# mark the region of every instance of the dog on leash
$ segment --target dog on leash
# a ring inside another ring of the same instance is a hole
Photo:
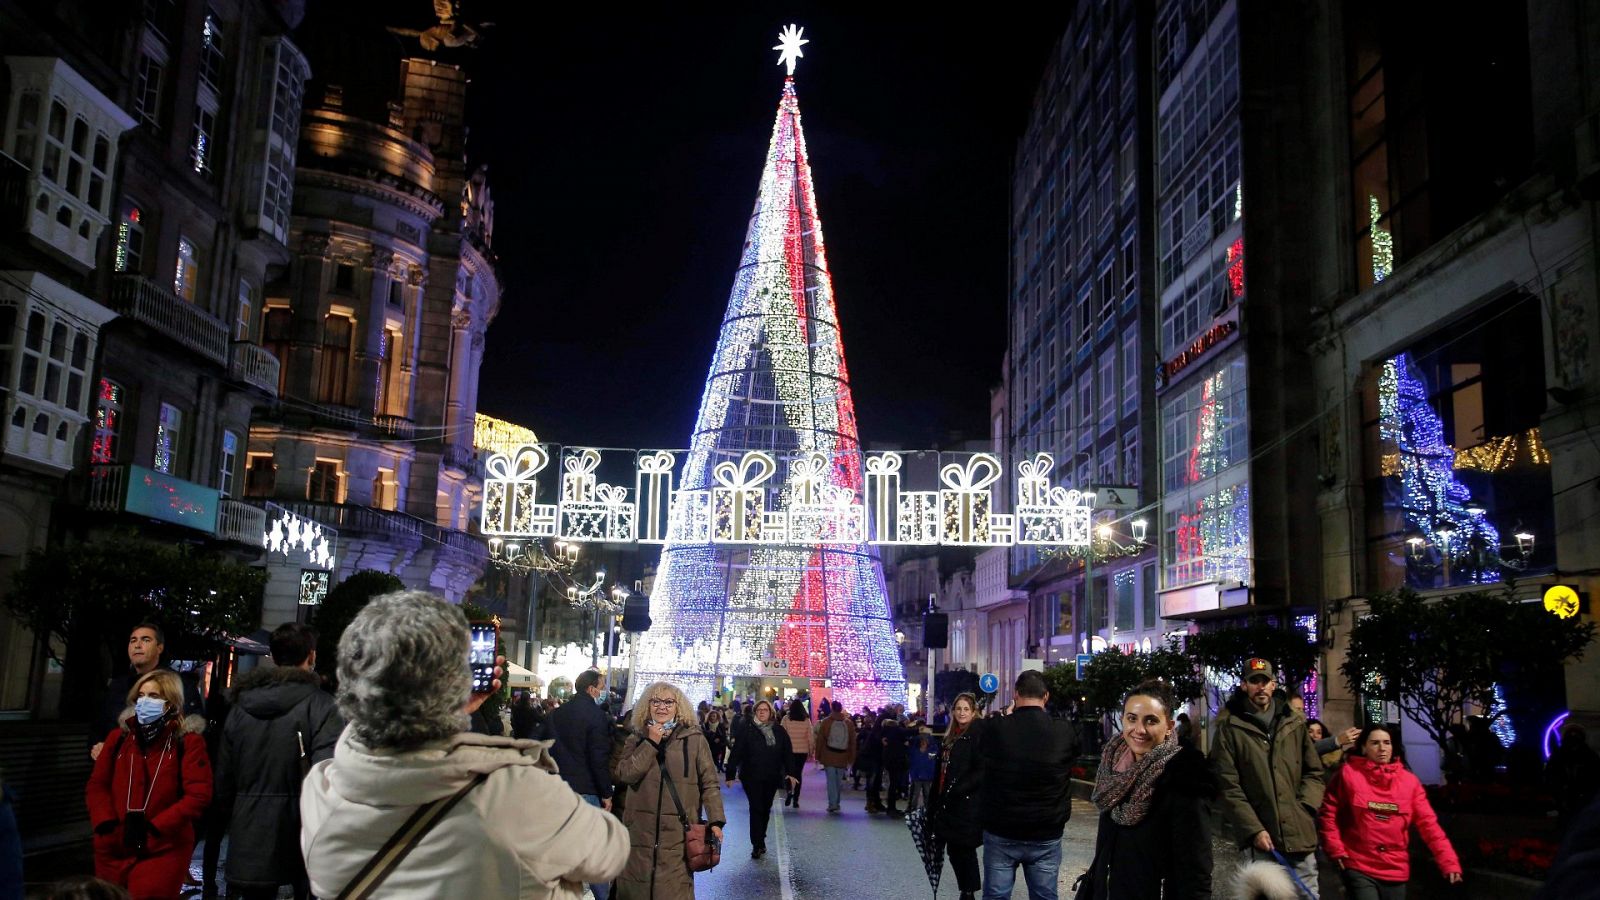
[[[1254,861],[1240,867],[1235,877],[1233,896],[1239,900],[1301,900],[1300,892],[1286,869],[1277,863],[1268,861]]]

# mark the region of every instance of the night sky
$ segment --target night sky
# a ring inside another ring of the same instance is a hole
[[[490,330],[480,386],[479,410],[532,427],[544,440],[576,446],[684,447],[694,421],[768,145],[783,77],[773,46],[781,26],[793,20],[807,30],[797,84],[862,439],[921,448],[962,435],[985,437],[989,387],[998,381],[1005,336],[1010,170],[1046,55],[1066,24],[1071,4],[1050,4],[1050,11],[1007,11],[1004,22],[940,16],[906,6],[904,15],[823,13],[809,4],[763,4],[760,13],[691,14],[663,6],[555,24],[529,3],[467,6],[468,16],[497,20],[484,47],[471,55],[470,158],[489,165],[505,299]]]

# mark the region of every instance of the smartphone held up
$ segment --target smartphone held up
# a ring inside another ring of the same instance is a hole
[[[498,626],[493,622],[475,621],[469,623],[470,633],[469,661],[472,681],[472,694],[489,694],[492,690],[496,664],[496,650],[498,642]]]

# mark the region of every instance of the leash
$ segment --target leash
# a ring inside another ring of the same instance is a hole
[[[1294,883],[1306,896],[1316,900],[1317,894],[1309,889],[1296,873],[1293,865],[1274,847],[1270,852],[1275,860],[1286,869]]]

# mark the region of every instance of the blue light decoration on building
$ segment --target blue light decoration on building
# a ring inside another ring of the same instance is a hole
[[[1517,741],[1517,732],[1507,710],[1503,687],[1497,683],[1493,685],[1494,702],[1487,713],[1491,720],[1491,730],[1500,740],[1504,747],[1510,747]]]
[[[1429,387],[1418,375],[1409,353],[1402,353],[1385,361],[1379,383],[1380,436],[1397,450],[1399,497],[1391,496],[1386,505],[1399,506],[1418,552],[1408,556],[1408,580],[1421,586],[1432,586],[1431,578],[1423,578],[1422,565],[1442,567],[1444,574],[1442,584],[1499,582],[1498,568],[1473,564],[1475,548],[1499,548],[1500,536],[1482,508],[1468,509],[1472,491],[1454,475],[1456,450],[1445,440],[1443,419],[1428,401]]]
[[[1301,695],[1305,704],[1305,715],[1309,718],[1320,718],[1319,681],[1318,673],[1312,670],[1301,685]],[[1309,643],[1315,645],[1318,640],[1318,617],[1313,613],[1294,617],[1294,627],[1305,632]]]

